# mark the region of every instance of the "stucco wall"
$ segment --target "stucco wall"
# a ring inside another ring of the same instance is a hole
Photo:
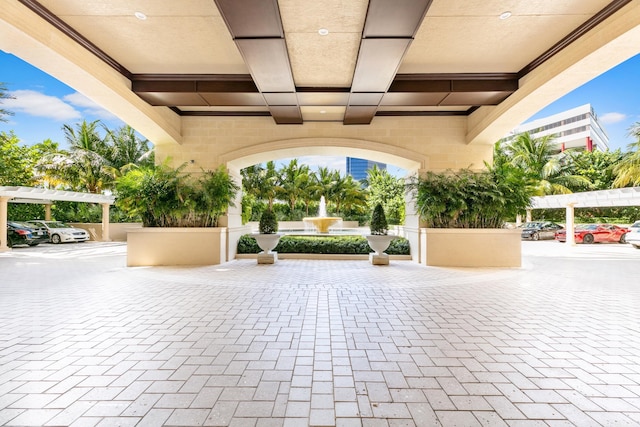
[[[376,117],[369,126],[345,126],[341,123],[325,122],[313,122],[300,125],[275,125],[271,117],[244,118],[240,117],[182,117],[183,144],[161,144],[156,146],[158,161],[170,158],[173,165],[188,163],[191,170],[212,169],[221,164],[233,164],[240,168],[268,160],[306,155],[340,155],[369,158],[413,170],[441,170],[471,167],[480,169],[484,167],[484,161],[491,161],[492,146],[480,144],[470,145],[466,143],[467,117]]]

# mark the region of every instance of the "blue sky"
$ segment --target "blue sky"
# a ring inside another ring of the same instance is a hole
[[[125,124],[120,120],[74,90],[16,57],[0,50],[0,82],[4,82],[9,92],[15,99],[4,100],[2,107],[16,113],[8,118],[8,123],[0,122],[0,130],[5,132],[14,131],[23,144],[30,145],[49,139],[66,146],[62,129],[63,124],[75,125],[83,120],[91,121],[99,120],[112,130]],[[633,123],[640,121],[640,55],[637,55],[604,74],[587,83],[546,107],[527,121],[552,115],[590,102],[603,124],[610,138],[610,149],[625,149],[633,140],[625,134]],[[317,164],[344,171],[345,163],[344,158],[312,156],[298,159],[302,163],[313,165]],[[398,168],[390,167],[390,172],[397,174]]]

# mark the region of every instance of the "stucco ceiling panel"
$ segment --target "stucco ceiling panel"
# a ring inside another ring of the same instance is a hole
[[[220,15],[212,0],[156,0],[152,1],[146,0],[42,0],[38,2],[60,17],[64,15],[93,16],[120,16],[133,15],[136,11],[144,13],[149,17],[156,16],[191,16]]]
[[[279,0],[280,12],[285,33],[317,33],[320,28],[326,28],[331,33],[356,33],[361,35],[364,23],[369,0]]]
[[[287,34],[286,39],[295,82],[296,86],[350,87],[353,75],[361,36],[351,33],[331,33],[326,36],[321,36],[317,33],[301,33]]]
[[[247,68],[237,48],[221,19],[212,17],[151,17],[143,22],[132,16],[97,17],[89,21],[79,16],[64,16],[65,21],[133,73],[248,73]]]
[[[517,72],[530,62],[567,35],[577,26],[587,20],[591,16],[581,15],[564,16],[513,16],[505,21],[494,17],[467,17],[463,18],[449,17],[427,17],[404,58],[399,73],[451,73],[492,72]]]
[[[515,15],[560,15],[583,14],[593,14],[605,7],[611,0],[529,0],[525,1],[517,0],[487,0],[470,2],[466,1],[434,0],[429,10],[429,16],[494,16],[496,17],[505,11],[509,11]]]

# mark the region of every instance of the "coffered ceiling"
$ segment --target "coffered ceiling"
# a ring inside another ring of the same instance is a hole
[[[367,125],[377,116],[416,115],[468,115],[482,105],[498,105],[517,89],[520,79],[632,0],[486,0],[480,1],[444,0],[34,0],[18,0],[131,80],[132,91],[153,106],[168,106],[181,115],[208,115],[271,116],[277,124],[298,124],[311,121],[331,121]]]

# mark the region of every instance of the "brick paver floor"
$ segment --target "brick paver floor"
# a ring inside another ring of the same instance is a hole
[[[76,244],[22,248],[0,255],[0,425],[15,426],[367,426],[545,426],[640,425],[640,252],[627,245],[581,245],[573,248],[554,242],[523,242],[523,267],[515,269],[451,269],[429,267],[406,261],[394,261],[388,266],[373,266],[365,261],[280,260],[276,265],[259,265],[253,260],[234,261],[220,266],[169,268],[126,268],[124,244]]]

